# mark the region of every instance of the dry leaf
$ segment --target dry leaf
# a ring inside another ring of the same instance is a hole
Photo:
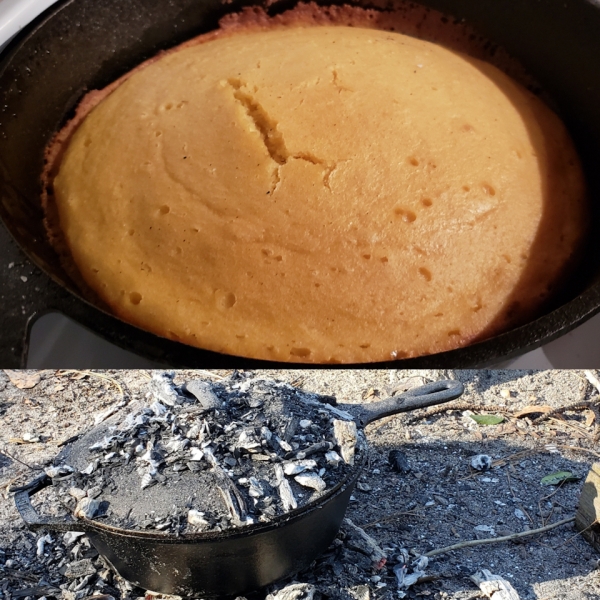
[[[517,429],[515,425],[511,423],[506,423],[501,425],[501,427],[499,431],[499,435],[508,435],[516,433]]]
[[[20,389],[30,389],[36,386],[42,378],[40,371],[22,370],[4,370],[13,385]]]
[[[586,427],[590,427],[594,422],[596,418],[594,411],[588,409],[584,411],[585,419],[585,425]]]
[[[532,414],[537,413],[541,413],[546,414],[552,411],[554,409],[547,405],[528,405],[521,410],[511,415],[518,418]]]

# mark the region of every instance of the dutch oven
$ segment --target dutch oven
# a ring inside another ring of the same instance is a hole
[[[352,492],[366,462],[367,452],[362,451],[352,470],[339,483],[317,500],[276,518],[268,524],[258,524],[225,531],[176,535],[162,533],[128,530],[103,524],[94,520],[39,516],[31,504],[30,496],[52,483],[46,474],[21,488],[14,488],[17,509],[29,528],[60,532],[73,531],[85,532],[98,551],[120,575],[135,585],[161,593],[202,597],[237,596],[261,588],[304,569],[330,545],[339,530]],[[430,383],[389,399],[367,404],[336,404],[338,408],[350,413],[359,428],[384,417],[442,403],[459,397],[465,389],[461,382],[449,380]]]
[[[158,337],[122,322],[101,309],[84,301],[47,240],[42,222],[39,176],[43,166],[43,150],[55,131],[64,123],[87,90],[101,88],[152,55],[193,36],[214,29],[223,15],[260,2],[249,0],[61,0],[35,20],[12,41],[0,59],[0,216],[8,232],[0,227],[0,365],[24,367],[29,331],[36,318],[48,311],[60,311],[114,343],[156,361],[174,366],[267,367],[275,364],[204,351]],[[584,164],[593,202],[592,232],[600,228],[598,201],[600,150],[600,7],[598,0],[421,0],[423,4],[468,23],[483,36],[504,47],[523,64],[552,99],[572,135]],[[600,247],[590,242],[582,266],[563,295],[540,318],[506,333],[468,347],[424,357],[371,364],[375,367],[415,368],[483,366],[527,352],[567,332],[600,310]],[[292,7],[292,1],[265,2],[271,15]],[[369,7],[378,1],[361,0],[349,3]]]

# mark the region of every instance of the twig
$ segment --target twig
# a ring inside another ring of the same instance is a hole
[[[530,449],[522,451],[510,455],[506,457],[498,459],[492,462],[492,468],[499,467],[503,466],[514,460],[521,459],[533,454],[539,450],[536,449]]]
[[[508,486],[511,493],[511,495],[514,499],[516,496],[516,495],[512,487],[510,474],[508,472],[506,473]]]
[[[580,447],[576,446],[566,445],[555,444],[551,444],[553,446],[556,448],[561,448],[578,451],[582,452],[586,452],[594,455],[598,457],[600,457],[600,453],[597,452],[590,449]],[[550,444],[547,445],[548,447]],[[546,449],[548,449],[547,446]]]
[[[123,400],[125,398],[125,394],[122,387],[117,380],[109,376],[98,373],[88,370],[74,370],[68,369],[61,372],[66,374],[75,373],[82,373],[82,374],[102,379],[109,381],[115,384],[119,390]]]
[[[572,404],[561,406],[532,419],[532,422],[537,425],[546,420],[552,419],[552,417],[569,412],[586,409],[594,409],[598,402],[599,397],[595,396],[592,400],[585,401],[583,396],[580,400]]]
[[[586,438],[591,440],[593,436],[586,431],[582,428],[578,426],[563,420],[554,418],[549,416],[549,420],[554,422],[559,423],[575,430]]]
[[[512,540],[528,536],[539,534],[570,522],[574,522],[575,518],[574,516],[540,528],[496,538],[489,538],[465,541],[460,543],[431,551],[424,554],[422,556],[430,557],[455,550],[479,545],[503,542]]]
[[[543,497],[538,500],[538,506],[540,517],[542,520],[542,524],[545,525],[544,518],[542,515],[542,508],[541,503],[546,500],[550,498],[560,491],[565,484],[566,480],[562,480],[556,487],[556,489],[547,495]],[[552,503],[551,511],[547,518],[549,520],[553,512],[555,507],[554,503]]]
[[[463,411],[467,410],[476,411],[483,411],[486,413],[490,413],[501,412],[508,415],[510,412],[506,406],[494,405],[479,405],[469,401],[457,401],[455,402],[438,406],[425,410],[423,413],[413,416],[406,420],[405,425],[411,424],[419,420],[425,419],[445,412],[454,411]]]
[[[0,453],[17,462],[18,462],[29,469],[34,471],[39,470],[41,470],[41,467],[33,467],[17,458],[17,457],[13,456],[5,450],[3,449]]]

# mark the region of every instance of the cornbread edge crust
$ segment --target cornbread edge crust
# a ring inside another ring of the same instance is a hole
[[[49,150],[44,201],[51,238],[91,288],[122,319],[163,336],[211,350],[264,359],[300,362],[368,362],[429,354],[467,345],[530,319],[557,288],[577,252],[585,225],[585,186],[575,150],[562,123],[543,103],[493,66],[436,45],[376,29],[328,27],[328,22],[372,26],[372,11],[327,9],[305,4],[277,22],[255,9],[229,21],[229,27],[204,35],[150,61],[102,91],[87,95],[74,121],[60,132]],[[196,116],[218,125],[211,133]],[[306,45],[319,49],[308,60]],[[217,59],[228,64],[213,72]],[[313,106],[326,108],[315,116]]]

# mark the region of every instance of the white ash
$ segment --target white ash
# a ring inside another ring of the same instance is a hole
[[[316,590],[315,586],[311,584],[295,583],[287,586],[273,593],[266,596],[265,600],[313,600]]]
[[[204,518],[204,513],[193,509],[188,511],[187,520],[189,524],[194,526],[200,530],[208,529],[210,527],[210,523]]]
[[[79,488],[69,488],[68,493],[78,501],[87,496],[87,492]]]
[[[74,469],[67,465],[61,464],[57,466],[52,466],[44,469],[45,473],[52,479],[57,479],[61,478],[68,477],[74,472]]]
[[[332,450],[329,451],[325,453],[325,458],[327,462],[327,464],[336,467],[341,463],[343,459],[342,458],[338,453]]]
[[[364,438],[353,421],[343,422],[344,412],[330,405],[332,398],[304,392],[287,384],[261,379],[237,380],[233,377],[219,382],[194,381],[177,388],[170,374],[154,375],[143,401],[135,399],[105,422],[82,435],[78,440],[64,448],[47,471],[63,500],[78,518],[99,519],[108,524],[127,529],[153,529],[179,535],[188,531],[218,531],[271,520],[319,498],[353,472],[354,455],[364,452]],[[202,522],[196,517],[188,517],[202,513]]]
[[[176,404],[180,403],[181,399],[173,383],[174,376],[174,372],[154,372],[152,375],[152,380],[150,386],[151,390],[148,394],[150,398],[163,403],[171,407],[175,406]]]
[[[45,534],[47,535],[41,537],[37,540],[36,547],[36,553],[38,557],[43,556],[46,544],[52,542],[52,538],[49,534]]]
[[[66,546],[70,546],[76,542],[81,536],[86,535],[82,532],[70,531],[71,532],[66,532],[63,536],[63,542]]]
[[[302,460],[286,463],[283,466],[283,470],[286,475],[296,475],[305,471],[315,469],[318,465],[316,461],[311,459]]]
[[[275,469],[276,479],[278,483],[277,486],[280,498],[285,511],[289,511],[293,509],[297,508],[298,504],[288,480],[284,478],[284,473],[281,465],[275,465]]]
[[[479,454],[471,458],[471,467],[479,471],[483,471],[488,470],[491,468],[493,460],[491,456],[483,454]]]
[[[323,492],[326,488],[326,483],[318,474],[314,473],[302,473],[295,476],[294,480],[302,486],[316,490],[318,492]]]

